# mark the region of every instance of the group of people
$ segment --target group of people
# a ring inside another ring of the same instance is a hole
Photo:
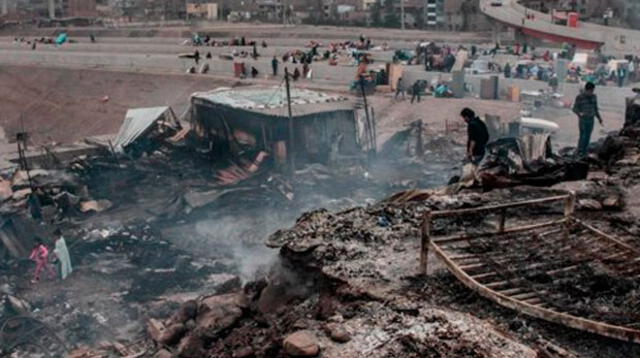
[[[416,99],[418,104],[421,100],[421,93],[423,90],[420,81],[415,81],[411,87],[412,95],[410,103],[413,104]],[[397,100],[400,95],[404,101],[406,98],[406,89],[403,78],[401,77],[397,80],[395,98]]]
[[[604,125],[602,117],[599,111],[597,96],[595,94],[595,83],[588,82],[581,93],[576,98],[572,110],[578,118],[579,137],[576,152],[576,157],[584,157],[588,155],[588,150],[596,119],[601,126]],[[460,114],[462,118],[467,124],[467,134],[466,159],[470,162],[477,165],[483,160],[486,152],[486,146],[489,141],[489,134],[485,123],[477,117],[474,111],[468,108],[464,108]]]
[[[224,47],[231,46],[252,46],[256,47],[259,43],[256,41],[248,41],[244,36],[240,37],[236,37],[228,41],[219,41],[212,38],[209,35],[201,36],[195,33],[190,43],[194,46]],[[262,40],[260,44],[263,49],[268,47],[266,40]]]
[[[66,241],[59,229],[56,229],[54,233],[55,238],[55,242],[52,253],[50,249],[41,238],[36,238],[33,248],[29,257],[36,265],[34,273],[31,282],[35,284],[40,281],[43,272],[45,270],[51,280],[58,278],[62,280],[66,279],[73,271],[73,269]],[[54,270],[54,263],[57,268],[57,270]]]

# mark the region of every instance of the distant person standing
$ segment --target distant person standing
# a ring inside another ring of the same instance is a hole
[[[588,152],[588,148],[593,130],[594,126],[594,119],[597,118],[601,126],[603,122],[598,108],[597,97],[594,93],[596,85],[589,81],[585,86],[584,92],[578,95],[575,100],[573,107],[573,112],[579,117],[579,138],[577,150],[577,154],[582,157],[586,156]]]
[[[618,65],[618,67],[616,71],[616,73],[618,84],[619,87],[623,87],[625,82],[626,76],[626,69],[624,68],[620,65]]]
[[[58,262],[58,271],[61,279],[63,280],[67,278],[73,271],[69,253],[68,250],[65,239],[59,229],[57,229],[53,232],[56,238],[55,244],[54,253]]]
[[[403,81],[402,77],[399,77],[397,82],[396,87],[395,99],[397,100],[399,95],[402,94],[402,98],[403,100],[406,99],[405,94],[405,90]]]
[[[480,163],[485,156],[486,146],[489,140],[489,135],[488,130],[485,124],[481,119],[477,117],[474,111],[468,108],[464,108],[460,114],[463,119],[467,124],[467,132],[468,136],[466,158],[472,163],[476,165]]]
[[[417,102],[420,103],[421,99],[421,94],[420,92],[421,90],[419,81],[415,81],[413,85],[412,86],[412,96],[410,104],[411,103],[412,105],[417,98]]]
[[[508,63],[506,63],[503,70],[504,72],[504,77],[506,78],[510,78],[511,76],[511,65]]]
[[[278,60],[276,56],[274,56],[271,62],[272,69],[273,75],[274,77],[278,75],[278,68],[279,64]]]
[[[198,50],[195,50],[194,55],[194,60],[196,65],[198,65],[200,58],[200,54]]]

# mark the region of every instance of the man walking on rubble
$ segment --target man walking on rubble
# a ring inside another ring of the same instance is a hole
[[[597,100],[597,96],[594,94],[595,86],[592,82],[588,82],[585,86],[584,91],[576,97],[573,107],[573,112],[579,117],[579,139],[577,149],[577,154],[581,157],[587,156],[588,148],[593,130],[594,126],[594,119],[597,118],[601,126],[603,123],[602,118],[599,112]]]
[[[481,119],[477,117],[474,111],[468,108],[464,108],[461,112],[461,116],[468,126],[467,130],[468,136],[466,158],[473,164],[477,165],[481,162],[485,155],[486,145],[489,140],[489,135],[488,130],[485,124]]]

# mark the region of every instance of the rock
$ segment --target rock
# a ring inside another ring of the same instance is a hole
[[[603,200],[602,205],[604,208],[612,210],[620,210],[622,209],[624,205],[623,201],[620,196],[610,196]]]
[[[175,323],[185,323],[190,320],[196,318],[198,310],[198,302],[194,300],[188,300],[181,306],[179,310],[174,313],[170,319],[170,322]]]
[[[200,303],[199,310],[207,309],[211,309],[223,305],[233,305],[242,308],[248,308],[248,302],[244,293],[240,292],[235,292],[237,293],[232,293],[220,295],[210,296],[203,299]]]
[[[585,210],[598,211],[602,210],[602,205],[597,200],[591,199],[582,199],[578,201],[578,209],[581,210]]]
[[[325,329],[330,338],[335,341],[341,343],[345,343],[351,340],[351,336],[349,332],[342,325],[335,323],[330,323],[325,326]]]
[[[194,334],[190,334],[182,338],[177,348],[177,357],[182,358],[201,358],[206,356],[204,348],[204,342],[198,335]]]
[[[106,200],[97,200],[84,201],[80,203],[80,211],[84,213],[91,211],[97,212],[101,212],[108,209],[112,207],[112,203],[108,200],[104,199]]]
[[[243,293],[233,293],[224,295],[214,296],[204,299],[200,304],[198,316],[196,320],[196,328],[193,330],[201,337],[211,339],[215,338],[219,332],[232,326],[243,314],[243,309],[247,307],[246,299]]]
[[[186,326],[182,323],[175,323],[166,327],[159,338],[158,342],[162,344],[168,345],[172,345],[178,342],[186,332],[187,330]]]
[[[173,358],[172,353],[165,349],[160,349],[154,356],[154,358]]]
[[[241,281],[239,277],[235,275],[229,274],[212,274],[207,278],[207,282],[213,289],[216,293],[221,294],[227,293],[241,289]]]
[[[154,319],[150,319],[147,323],[147,331],[150,336],[155,342],[159,342],[165,329],[165,327],[163,323],[158,320]]]
[[[305,330],[293,333],[286,337],[283,344],[285,352],[290,355],[296,357],[310,357],[318,355],[320,350],[317,341],[317,337],[312,332]]]

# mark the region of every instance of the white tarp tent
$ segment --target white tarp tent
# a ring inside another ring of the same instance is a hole
[[[166,120],[176,124],[177,121],[173,112],[169,106],[162,106],[160,107],[138,108],[128,110],[122,125],[114,142],[114,150],[117,152],[123,152],[125,147],[129,145],[152,128],[154,124],[160,120]]]

